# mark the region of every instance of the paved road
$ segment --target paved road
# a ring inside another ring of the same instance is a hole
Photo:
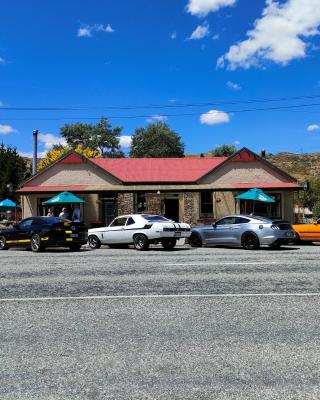
[[[252,252],[226,248],[196,249],[182,248],[172,252],[156,249],[143,253],[132,250],[118,250],[104,249],[75,253],[53,250],[49,253],[39,254],[12,250],[0,253],[0,375],[0,400],[149,399],[215,399],[320,399],[320,345],[319,318],[320,294],[320,246],[307,246],[302,248],[292,247],[278,251],[266,249]]]

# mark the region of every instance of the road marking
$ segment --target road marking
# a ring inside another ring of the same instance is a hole
[[[218,264],[229,265],[263,265],[278,264],[280,263],[275,261],[265,262],[261,262],[257,261],[253,262],[225,262],[222,260],[216,260],[212,262],[200,262],[202,261],[191,263],[166,263],[162,265],[165,266],[185,266],[204,265],[214,265]]]
[[[4,298],[0,299],[0,302],[30,302],[53,301],[60,301],[69,300],[73,301],[78,300],[103,300],[126,299],[138,299],[169,298],[229,298],[252,297],[320,297],[320,292],[302,293],[274,293],[246,293],[204,294],[171,294],[140,295],[119,295],[85,296],[40,297],[30,298]]]

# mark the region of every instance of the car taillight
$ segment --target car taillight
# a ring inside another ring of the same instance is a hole
[[[280,227],[277,225],[271,225],[271,229],[276,230],[280,230]]]

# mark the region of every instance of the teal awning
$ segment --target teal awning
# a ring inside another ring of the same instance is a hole
[[[17,204],[9,199],[5,199],[0,202],[0,209],[13,209],[18,207]]]
[[[235,198],[238,199],[256,201],[270,203],[274,203],[275,201],[274,199],[269,196],[260,189],[256,188],[253,188],[249,190],[248,191],[236,196]]]
[[[65,204],[70,203],[85,203],[85,201],[84,200],[69,192],[62,192],[41,204],[46,205]]]

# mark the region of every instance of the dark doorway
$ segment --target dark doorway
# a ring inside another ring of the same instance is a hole
[[[117,195],[109,193],[111,194],[104,195],[104,197],[100,197],[100,198],[102,205],[102,220],[103,226],[108,226],[113,219],[115,218],[116,214],[116,196]]]
[[[165,199],[164,198],[163,203],[164,216],[176,222],[180,221],[179,220],[179,199]]]

